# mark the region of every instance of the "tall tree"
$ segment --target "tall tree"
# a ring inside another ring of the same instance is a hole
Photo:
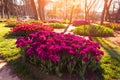
[[[89,20],[90,11],[91,11],[93,7],[94,9],[97,1],[98,0],[86,0],[84,1],[85,3],[85,20]],[[98,1],[98,2],[99,2],[100,1]]]
[[[112,0],[104,0],[104,6],[101,17],[101,26],[103,23],[105,18],[106,12],[108,15],[109,8],[111,4]]]
[[[110,17],[110,12],[109,11],[111,4],[113,0],[110,0],[108,4],[107,5],[105,17],[105,21],[108,21]]]
[[[35,19],[39,20],[37,19],[39,19],[38,13],[36,7],[34,0],[31,0],[31,5],[33,9]]]
[[[38,8],[39,16],[41,20],[45,20],[45,5],[49,3],[51,1],[49,0],[38,0]]]
[[[1,0],[1,7],[2,5],[1,14],[1,18],[4,18],[5,16],[5,12],[4,14],[5,7],[4,0]]]
[[[118,20],[120,20],[120,1],[118,0],[119,2],[118,1],[119,6],[118,10],[117,10],[115,22],[118,23]]]
[[[73,4],[74,3],[72,6],[70,16],[69,23],[65,29],[64,29],[63,33],[67,32],[68,28],[69,28],[73,18],[73,14],[75,6],[75,0],[73,0]]]

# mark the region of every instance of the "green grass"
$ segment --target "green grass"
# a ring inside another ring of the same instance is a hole
[[[5,36],[10,30],[10,28],[3,27],[4,25],[2,22],[0,25],[0,55],[4,57],[5,58],[7,59],[5,60],[9,60],[9,58],[13,57],[18,54],[19,50],[18,48],[17,50],[15,45],[16,39],[14,38],[6,38]]]
[[[102,70],[101,74],[102,73],[101,75],[104,77],[104,80],[116,80],[120,79],[120,47],[110,42],[103,38],[95,38],[95,41],[100,42],[101,46],[102,46],[102,50],[103,50],[105,54],[103,58],[101,60],[101,65],[100,66]]]
[[[17,74],[23,79],[21,80],[62,80],[57,77],[56,77],[49,75],[44,74],[38,71],[39,70],[35,68],[37,67],[34,67],[30,65],[29,65],[21,59],[20,51],[17,47],[16,49],[15,41],[16,43],[16,39],[17,37],[16,36],[8,35],[8,34],[10,30],[10,28],[8,27],[4,27],[5,24],[4,23],[0,23],[0,56],[3,56],[8,62],[12,68],[16,73]],[[97,73],[98,75],[98,80],[116,80],[120,79],[120,47],[103,38],[95,38],[95,41],[101,42],[100,43],[102,47],[102,49],[105,53],[104,57],[102,57],[101,61],[100,65],[101,64],[99,68]]]
[[[49,25],[56,29],[64,29],[66,26],[64,24],[60,23],[49,23]]]
[[[22,79],[23,80],[32,80],[36,79],[32,77],[34,76],[32,76],[30,71],[27,65],[22,63],[22,61],[20,57],[21,55],[20,56],[20,51],[17,47],[16,49],[15,41],[16,43],[16,39],[17,37],[16,36],[8,35],[8,34],[10,30],[11,29],[7,27],[3,27],[6,25],[4,23],[0,23],[0,57],[1,55],[4,59],[5,58],[6,61],[10,64],[11,68],[13,68],[17,75],[18,74]]]

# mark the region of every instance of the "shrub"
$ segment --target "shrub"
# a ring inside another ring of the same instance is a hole
[[[50,23],[49,25],[53,27],[53,28],[62,29],[60,28],[65,28],[65,25],[61,23]]]
[[[72,22],[73,26],[77,26],[84,25],[89,25],[91,23],[89,21],[83,20],[75,20],[73,21]]]
[[[40,20],[30,20],[29,22],[31,23],[42,24],[44,23]]]
[[[6,22],[8,20],[4,19],[0,19],[0,22]]]
[[[66,19],[67,20],[62,20],[61,23],[66,24],[68,24],[70,21]]]
[[[38,24],[32,23],[28,23],[30,24],[19,24],[16,26],[12,28],[11,29],[12,34],[14,34],[20,36],[28,35],[28,34],[41,30],[53,31],[53,27],[46,25]]]
[[[93,25],[89,25],[91,26],[87,25],[85,26],[80,26],[76,28],[73,32],[78,35],[87,36],[101,37],[113,36],[113,30],[109,28],[103,26]]]
[[[45,31],[38,31],[40,32],[36,32],[22,38],[18,38],[16,43],[18,48],[19,46],[23,52],[22,53],[22,54],[26,60],[32,63],[32,64],[39,65],[39,66],[42,71],[49,72],[54,72],[59,76],[60,76],[65,72],[72,74],[73,72],[81,77],[81,79],[84,79],[85,77],[85,73],[87,73],[88,68],[89,70],[96,69],[96,68],[101,56],[103,55],[103,53],[100,49],[100,47],[99,43],[91,41],[92,40],[91,38],[87,40],[81,37],[70,34],[57,33],[53,32]]]
[[[7,20],[7,21],[5,26],[8,27],[12,27],[16,26],[19,21],[18,21],[15,19],[11,19]]]
[[[9,19],[6,23],[6,25],[4,26],[9,27],[15,27],[16,25],[23,24],[28,24],[33,23],[38,24],[42,24],[42,21],[34,20],[24,21],[13,19]]]
[[[119,23],[115,23],[105,22],[102,24],[107,27],[111,28],[115,30],[120,30],[120,24]]]
[[[5,27],[15,27],[17,25],[14,23],[9,23],[11,24],[6,24]]]

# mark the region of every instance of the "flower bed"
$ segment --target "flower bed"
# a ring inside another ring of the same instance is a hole
[[[107,27],[111,28],[115,30],[120,30],[120,24],[119,23],[115,23],[105,22],[102,24]]]
[[[8,20],[6,19],[0,19],[0,24],[2,22],[6,22]]]
[[[80,77],[84,79],[88,69],[91,70],[93,69],[96,70],[97,65],[99,62],[100,58],[103,54],[104,53],[100,50],[100,46],[99,43],[91,41],[92,39],[90,38],[87,40],[81,37],[70,34],[65,34],[52,32],[46,31],[38,31],[40,32],[36,32],[22,38],[18,38],[16,43],[18,48],[19,46],[23,52],[22,53],[22,54],[25,58],[27,60],[33,64],[38,65],[41,70],[45,72],[53,72],[60,76],[65,72],[67,73],[79,75]]]
[[[48,24],[54,28],[58,29],[62,29],[66,27],[64,24],[60,23],[50,23]]]
[[[85,26],[80,26],[76,28],[75,29],[73,32],[75,34],[83,36],[90,36],[99,37],[103,37],[114,36],[113,31],[114,33],[113,29],[108,28],[104,26],[94,25],[87,25]]]
[[[74,26],[87,25],[91,24],[90,23],[89,21],[83,20],[75,20],[72,22],[73,26]]]
[[[44,21],[42,22],[49,23],[61,23],[61,21],[56,19],[53,19]]]
[[[65,24],[69,24],[70,22],[67,18],[66,20],[62,20],[61,23]]]
[[[46,25],[39,24],[33,23],[28,23],[26,24],[19,24],[12,28],[11,29],[12,34],[14,34],[20,36],[28,35],[29,34],[40,30],[53,31],[53,27]]]
[[[10,19],[8,20],[7,21],[5,27],[12,27],[16,26],[16,24],[20,21],[18,21],[15,19]]]

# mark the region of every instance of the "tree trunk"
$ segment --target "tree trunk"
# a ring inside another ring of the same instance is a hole
[[[10,1],[6,0],[5,3],[5,8],[7,17],[9,20],[10,16],[8,6],[8,2]]]
[[[44,1],[42,0],[38,0],[38,6],[39,4],[38,10],[39,12],[39,16],[41,20],[45,20],[45,13],[44,9],[45,5],[45,0]]]
[[[5,10],[4,12],[5,8],[4,5],[4,1],[3,0],[1,1],[2,7],[1,18],[4,18],[5,15],[4,14]]]
[[[35,19],[38,20],[39,19],[37,11],[34,0],[31,0],[31,5],[33,9]]]
[[[87,0],[85,0],[85,20],[87,20]]]
[[[118,21],[120,18],[119,13],[120,15],[120,6],[116,14],[116,17],[115,22],[118,23]]]
[[[107,6],[106,11],[105,17],[105,21],[108,21],[110,17],[109,9],[113,0],[110,0]]]
[[[101,23],[99,24],[103,25],[105,15],[106,7],[107,9],[107,4],[108,0],[104,0],[104,6],[101,17]]]
[[[67,30],[69,27],[72,21],[73,14],[74,8],[76,6],[73,5],[71,9],[70,20],[70,21],[66,28],[65,28],[63,33],[67,32]]]

